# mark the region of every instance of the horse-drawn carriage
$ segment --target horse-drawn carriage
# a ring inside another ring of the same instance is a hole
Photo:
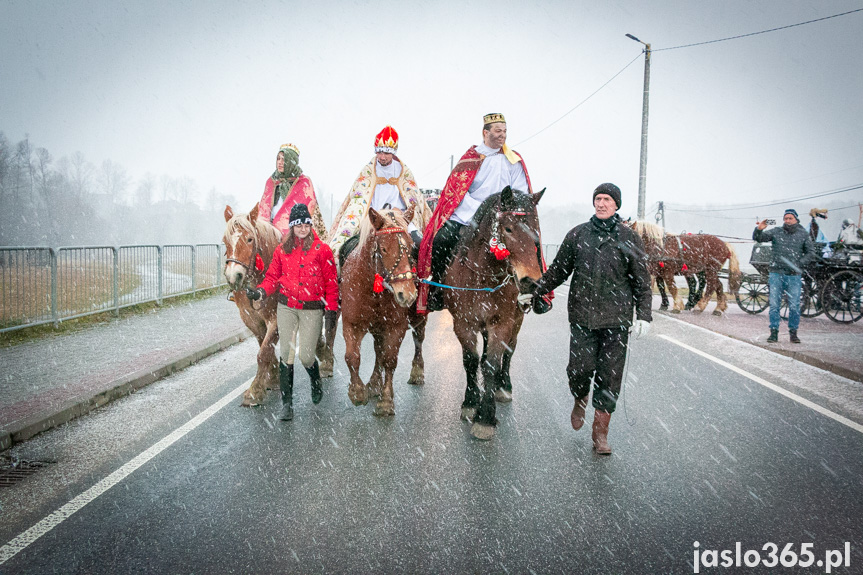
[[[832,320],[841,323],[851,323],[863,318],[863,251],[849,246],[843,246],[835,251],[825,248],[838,246],[822,243],[815,243],[816,258],[809,263],[803,271],[801,297],[801,316],[812,318],[824,313]],[[758,272],[744,275],[736,299],[740,308],[751,314],[760,313],[769,307],[768,277],[773,245],[755,243],[749,262]],[[784,300],[780,312],[783,318],[788,316],[788,304]]]

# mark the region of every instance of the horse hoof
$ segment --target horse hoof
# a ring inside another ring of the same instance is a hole
[[[493,438],[495,431],[495,427],[491,425],[484,424],[478,423],[474,423],[471,427],[471,435],[476,438],[480,440],[487,441]]]
[[[659,311],[667,311],[669,307],[668,305],[662,305],[659,307]]]
[[[261,405],[261,402],[252,397],[247,397],[245,395],[241,404],[242,407],[257,407]]]
[[[412,385],[419,386],[424,385],[424,379],[423,377],[415,378],[411,377],[408,381],[407,384]]]
[[[326,367],[319,363],[319,372],[321,378],[331,378],[333,375],[333,369],[332,365]]]
[[[373,413],[375,416],[382,417],[387,417],[394,416],[395,412],[393,403],[388,403],[378,402],[375,406]]]
[[[475,417],[476,413],[476,408],[468,407],[461,407],[461,419],[464,421],[471,421]]]
[[[681,312],[682,311],[678,309],[674,309],[670,311],[672,312],[670,313],[675,314],[680,314]]]
[[[702,309],[694,308],[692,310],[693,315],[694,314],[699,314],[703,312],[703,310]]]
[[[504,389],[497,389],[494,393],[495,401],[502,403],[508,403],[512,401],[512,394]]]
[[[350,401],[356,406],[366,405],[368,402],[368,396],[365,391],[366,390],[359,385],[360,389],[355,389],[354,386],[351,386],[348,393]]]
[[[717,316],[722,316],[723,314],[723,312],[718,310],[714,310],[712,313],[712,315]]]

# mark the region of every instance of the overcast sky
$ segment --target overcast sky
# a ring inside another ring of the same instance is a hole
[[[510,144],[523,154],[535,187],[548,187],[544,206],[589,205],[592,188],[604,181],[616,182],[623,190],[622,215],[634,214],[637,202],[644,62],[641,45],[623,36],[628,32],[652,44],[647,203],[739,203],[795,197],[863,183],[863,12],[748,38],[667,51],[661,49],[779,27],[863,7],[863,0],[594,1],[324,2],[106,2],[102,1],[46,2],[0,1],[0,128],[12,142],[26,136],[58,158],[79,150],[97,167],[106,158],[124,165],[135,180],[146,172],[194,177],[203,194],[212,187],[238,197],[244,212],[259,198],[280,144],[293,141],[301,151],[301,166],[314,182],[322,205],[342,201],[362,165],[373,156],[373,136],[388,123],[400,133],[399,156],[413,169],[421,188],[442,187],[451,161],[481,139],[482,114],[494,111],[506,114]],[[631,66],[579,108],[533,138],[633,61]],[[834,198],[850,204],[863,199],[861,190]]]

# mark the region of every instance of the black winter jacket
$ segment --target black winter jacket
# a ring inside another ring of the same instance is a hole
[[[534,291],[535,295],[543,295],[551,291],[572,275],[569,290],[568,303],[569,321],[588,329],[617,328],[629,328],[632,323],[633,307],[639,320],[651,321],[651,281],[647,270],[645,250],[642,240],[634,231],[620,223],[620,218],[616,214],[608,220],[603,221],[594,216],[589,221],[574,228],[567,234],[553,262],[539,281]]]
[[[808,232],[800,223],[793,225],[790,232],[782,226],[761,231],[756,227],[753,233],[753,240],[757,242],[772,242],[772,260],[768,271],[788,275],[800,275],[807,264],[815,257],[814,248]]]

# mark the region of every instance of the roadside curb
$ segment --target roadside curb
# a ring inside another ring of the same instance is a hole
[[[7,429],[0,430],[0,451],[6,450],[14,444],[22,442],[42,432],[64,424],[110,402],[130,394],[165,377],[183,369],[203,359],[252,336],[247,328],[243,327],[227,337],[200,350],[176,356],[153,368],[146,368],[109,383],[104,388],[68,401],[54,409],[41,412],[11,424]]]
[[[755,347],[788,357],[815,367],[855,381],[863,383],[863,373],[824,360],[820,358],[803,352],[776,347],[766,343],[755,342],[750,339],[716,331],[674,317],[670,314],[662,313],[663,317],[683,323],[690,326],[746,343]]]

